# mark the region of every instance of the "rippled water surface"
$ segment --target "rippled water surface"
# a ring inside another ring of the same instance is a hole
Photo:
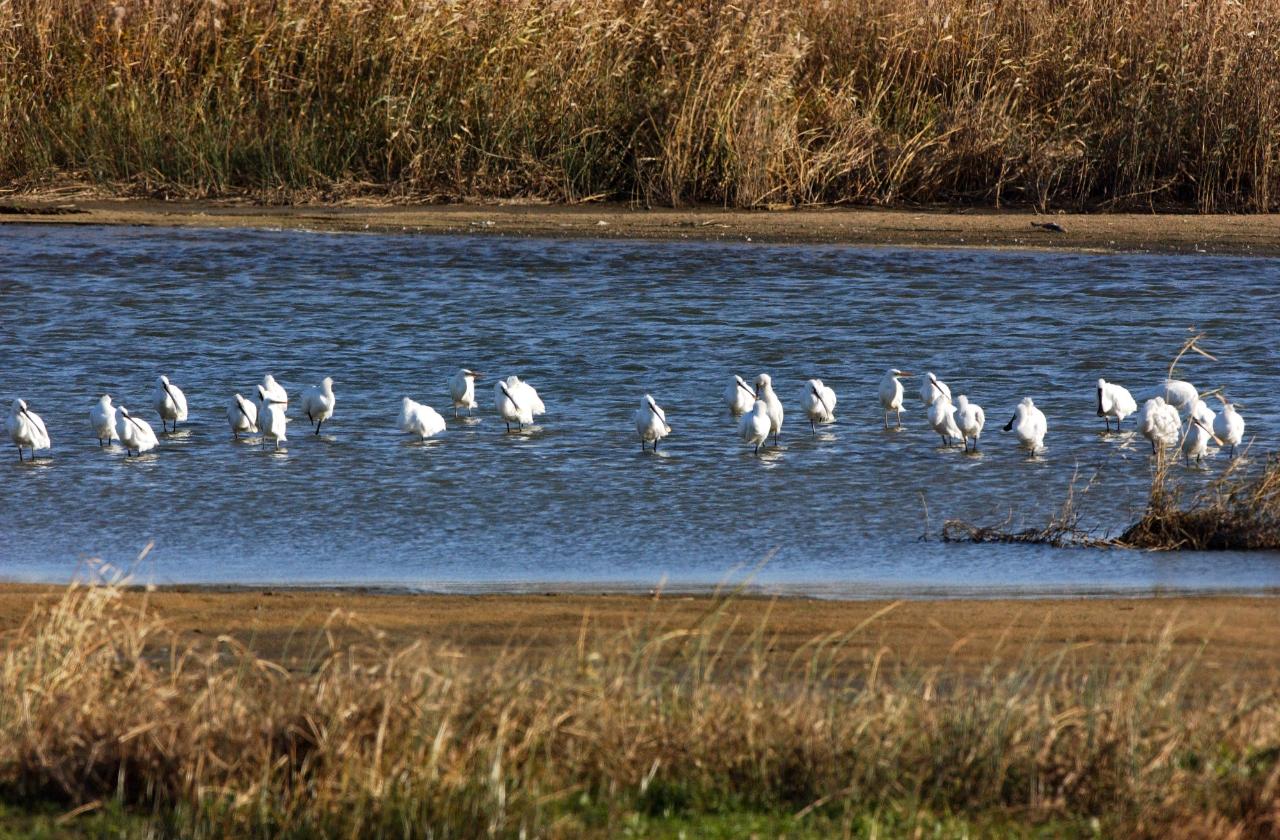
[[[13,447],[0,463],[0,577],[66,580],[91,556],[126,565],[147,542],[155,546],[137,574],[155,582],[342,583],[440,588],[534,588],[549,584],[595,587],[716,584],[736,569],[764,586],[841,594],[1252,589],[1280,586],[1277,554],[1161,554],[945,544],[919,538],[947,518],[1039,524],[1062,500],[1074,477],[1094,483],[1082,504],[1089,526],[1117,530],[1142,506],[1150,467],[1147,444],[1131,431],[1104,437],[1092,390],[1099,374],[1139,391],[1155,384],[1192,323],[1206,332],[1220,362],[1191,358],[1180,371],[1203,388],[1222,386],[1242,402],[1256,452],[1274,448],[1280,425],[1271,393],[1280,364],[1280,262],[1259,259],[453,238],[269,232],[0,227],[0,397],[22,397],[44,417],[54,442],[52,458],[20,465]],[[979,456],[939,448],[912,385],[905,431],[883,432],[875,387],[888,366],[933,372],[986,408],[989,420]],[[119,449],[100,450],[88,424],[88,410],[103,392],[154,422],[151,382],[161,371],[187,391],[191,419],[149,456],[127,460]],[[719,400],[727,379],[769,371],[789,412],[780,448],[756,459],[738,440]],[[284,383],[292,398],[288,450],[277,454],[231,438],[224,415],[231,393],[250,393],[265,371]],[[518,373],[538,389],[549,409],[534,431],[509,436],[493,413],[492,376]],[[1048,451],[1030,461],[999,428],[1023,395],[1032,395],[1049,417]],[[405,439],[394,427],[404,394],[450,415],[448,431],[425,445]],[[838,422],[813,436],[797,411],[802,381],[822,377],[839,394]],[[641,454],[630,414],[647,391],[665,407],[674,432],[657,455]],[[317,438],[300,415],[298,393],[327,374],[334,378],[338,412]],[[446,379],[461,364],[486,372],[476,418],[452,421]],[[1198,484],[1226,463],[1219,454],[1205,471],[1177,469]]]

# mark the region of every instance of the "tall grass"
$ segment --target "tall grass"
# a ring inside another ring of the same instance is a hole
[[[768,204],[946,202],[1074,208],[1174,207],[1204,211],[1269,211],[1280,207],[1280,0],[740,0],[50,0],[3,0],[0,14],[0,184],[17,190],[80,182],[127,194],[190,196],[246,195],[262,200],[330,199],[366,194],[415,200],[520,197],[564,201],[610,198],[657,204],[716,202],[748,208]]]
[[[34,614],[0,657],[0,794],[60,801],[68,808],[122,802],[178,836],[577,836],[585,831],[617,837],[627,815],[748,811],[797,815],[848,828],[859,814],[925,811],[967,817],[997,814],[1013,820],[1088,826],[1110,836],[1152,836],[1168,832],[1260,837],[1280,831],[1280,711],[1271,692],[1190,678],[1196,663],[1172,660],[1168,635],[1150,643],[1141,659],[1083,665],[1068,650],[1040,652],[969,675],[886,667],[883,651],[862,657],[840,639],[822,638],[788,663],[769,657],[767,630],[738,642],[713,612],[693,625],[673,625],[657,610],[647,626],[611,634],[585,633],[576,648],[542,660],[512,653],[483,663],[428,645],[388,649],[371,633],[365,646],[333,647],[296,673],[255,657],[228,639],[198,650],[170,635],[144,602],[124,600],[116,587],[75,588]]]

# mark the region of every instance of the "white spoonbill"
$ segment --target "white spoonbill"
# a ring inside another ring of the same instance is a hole
[[[1047,430],[1047,421],[1042,411],[1036,407],[1031,397],[1024,397],[1016,408],[1014,417],[1002,428],[1006,431],[1013,431],[1018,438],[1021,445],[1029,449],[1033,454],[1042,447]]]
[[[264,374],[259,390],[258,404],[259,414],[262,413],[263,405],[268,401],[279,403],[282,411],[287,412],[288,400],[288,395],[286,391],[277,381],[272,374]]]
[[[1144,402],[1137,419],[1138,431],[1151,443],[1153,455],[1159,448],[1176,445],[1181,429],[1181,420],[1176,408],[1166,402],[1163,397],[1157,396]]]
[[[943,439],[944,446],[950,446],[952,438],[964,438],[955,420],[956,409],[947,395],[939,395],[929,407],[928,418],[931,426]]]
[[[1123,419],[1137,411],[1137,404],[1129,391],[1122,386],[1108,382],[1100,377],[1097,381],[1097,415],[1103,417],[1108,432],[1111,431],[1109,423],[1111,418],[1115,418],[1117,422],[1116,431],[1118,432]]]
[[[642,442],[642,451],[645,451],[646,442],[652,441],[654,452],[658,451],[659,441],[671,433],[672,429],[667,423],[663,409],[658,406],[650,394],[645,394],[638,409],[633,414],[636,428]]]
[[[724,399],[731,415],[736,418],[752,410],[755,400],[755,392],[742,377],[735,375],[733,384],[728,385],[724,393]]]
[[[236,393],[227,408],[227,418],[234,437],[237,439],[240,432],[248,433],[258,431],[257,425],[258,415],[258,406],[254,403],[243,397],[240,393]]]
[[[91,424],[101,446],[119,438],[115,428],[115,420],[116,410],[112,403],[111,395],[103,395],[91,410],[90,415]]]
[[[1245,427],[1245,422],[1242,416],[1237,412],[1234,404],[1230,402],[1220,394],[1218,398],[1222,405],[1222,410],[1216,416],[1212,425],[1213,432],[1223,443],[1231,447],[1230,456],[1234,459],[1236,446],[1242,441]]]
[[[39,415],[29,410],[26,403],[21,399],[15,399],[12,404],[12,411],[7,423],[7,429],[11,439],[19,449],[20,461],[24,460],[22,451],[24,447],[31,449],[32,460],[35,461],[35,451],[51,449],[51,441],[43,421]]]
[[[402,408],[399,420],[399,428],[403,433],[415,435],[424,440],[445,430],[446,426],[444,418],[433,408],[415,401],[406,396],[402,401]]]
[[[802,408],[810,422],[812,433],[816,435],[815,423],[829,423],[834,422],[835,418],[834,412],[837,401],[836,395],[833,389],[827,386],[819,379],[812,379],[807,381],[801,399]]]
[[[903,406],[904,388],[899,378],[912,376],[912,374],[895,368],[886,371],[879,384],[879,397],[884,414],[884,428],[889,429],[888,418],[889,412],[896,412],[897,427],[901,428],[901,414]]]
[[[944,396],[950,401],[952,397],[952,393],[949,387],[943,382],[937,379],[933,372],[927,372],[921,388],[920,394],[922,402],[925,406],[929,406],[940,394]]]
[[[782,404],[773,389],[770,374],[759,374],[756,379],[755,386],[756,400],[765,402],[770,420],[772,434],[774,438],[774,445],[777,446],[784,417],[784,412]]]
[[[757,400],[754,404],[753,409],[741,418],[738,428],[741,439],[745,442],[754,446],[754,454],[759,455],[760,447],[765,443],[772,429],[772,421],[769,415],[769,408],[763,400]]]
[[[502,416],[509,432],[511,423],[516,423],[521,427],[532,424],[533,418],[545,413],[545,406],[534,388],[514,374],[495,384],[495,402],[498,413]]]
[[[469,417],[472,410],[478,406],[475,397],[475,383],[480,374],[470,369],[461,368],[449,379],[449,386],[455,418],[458,418],[458,408],[466,408]]]
[[[1169,379],[1156,389],[1158,395],[1167,403],[1180,412],[1184,410],[1190,410],[1200,395],[1194,385],[1186,381]]]
[[[302,407],[310,422],[315,423],[315,434],[319,435],[322,424],[333,416],[336,400],[333,390],[333,381],[331,377],[326,376],[319,385],[311,386],[305,389],[302,395]]]
[[[174,426],[173,431],[176,431],[177,422],[186,420],[188,415],[186,398],[182,390],[170,381],[166,375],[162,375],[157,378],[153,394],[153,404],[162,421],[162,432],[168,432],[166,421],[172,422]]]
[[[973,451],[977,451],[980,436],[985,424],[985,414],[981,406],[970,402],[966,395],[961,394],[956,400],[956,423],[964,440],[965,448],[968,452],[968,442],[971,437],[973,441]]]
[[[1207,451],[1208,444],[1210,440],[1221,445],[1222,441],[1215,436],[1210,427],[1205,424],[1200,418],[1193,415],[1188,418],[1187,426],[1182,448],[1185,462],[1189,463],[1191,457],[1195,457],[1197,463],[1201,462]]]
[[[289,421],[285,413],[286,402],[273,400],[261,384],[258,389],[260,407],[257,418],[258,425],[263,437],[262,444],[264,449],[268,440],[274,441],[275,448],[279,450],[281,441],[287,441],[287,433],[286,428]]]
[[[1216,418],[1216,414],[1203,399],[1197,398],[1192,404],[1190,415],[1201,421],[1207,428],[1212,429]]]
[[[139,455],[156,447],[158,443],[157,437],[149,423],[142,419],[131,415],[124,406],[118,406],[116,410],[116,431],[120,441],[126,450],[126,458],[133,452]]]

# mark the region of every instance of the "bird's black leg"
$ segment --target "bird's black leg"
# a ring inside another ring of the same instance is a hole
[[[816,436],[816,428],[813,420],[811,418],[810,422],[811,428],[811,434],[815,436]]]
[[[505,424],[506,426],[506,433],[509,434],[511,433],[509,421]]]
[[[901,412],[899,409],[897,412],[897,427],[900,428],[902,427],[901,420]]]
[[[654,442],[654,447],[653,451],[656,453],[658,450],[658,446],[659,442],[656,438]]]
[[[315,433],[317,436],[319,435],[321,426],[324,421],[320,420],[316,425]]]
[[[25,460],[23,454],[21,445],[19,445],[18,448],[20,462],[23,462]]]

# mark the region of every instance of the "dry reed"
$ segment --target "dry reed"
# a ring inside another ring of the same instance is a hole
[[[84,183],[122,194],[199,197],[236,195],[271,201],[376,196],[393,199],[528,198],[571,202],[604,198],[663,204],[714,202],[746,207],[774,204],[939,202],[1074,208],[1162,208],[1267,211],[1280,207],[1280,0],[743,0],[737,3],[662,0],[5,0],[0,12],[0,186],[21,191]]]
[[[389,650],[371,633],[365,645],[329,649],[304,671],[290,672],[222,638],[214,649],[190,647],[170,634],[142,600],[125,600],[117,587],[73,587],[57,602],[39,609],[4,648],[0,666],[0,788],[9,799],[38,797],[74,806],[117,803],[146,816],[160,831],[185,836],[566,836],[617,835],[627,815],[756,811],[794,814],[851,832],[857,815],[925,812],[1092,828],[1114,836],[1156,836],[1168,831],[1272,837],[1280,828],[1280,708],[1263,688],[1200,683],[1191,677],[1196,663],[1172,660],[1168,630],[1138,662],[1082,663],[1066,650],[995,663],[968,677],[884,666],[883,652],[857,653],[847,639],[820,638],[788,664],[770,659],[765,626],[745,642],[722,627],[715,609],[693,626],[672,626],[657,608],[648,626],[607,635],[585,632],[576,650],[548,659],[531,659],[514,650],[492,662],[469,662],[455,651],[423,645]]]

